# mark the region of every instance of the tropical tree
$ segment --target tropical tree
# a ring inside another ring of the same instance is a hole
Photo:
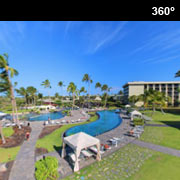
[[[61,92],[63,96],[63,87],[66,85],[62,82],[64,81],[59,81],[58,84],[59,87],[61,87]]]
[[[119,95],[123,95],[123,91],[121,89],[118,93]]]
[[[43,81],[41,85],[45,87],[43,88],[49,88],[50,90],[51,87],[50,82],[47,78],[45,81]],[[50,100],[49,90],[48,92],[48,97]],[[51,102],[50,103],[51,105]]]
[[[71,95],[72,93],[73,100],[72,109],[72,111],[75,103],[75,94],[77,93],[77,89],[76,85],[72,82],[70,82],[67,88],[67,93],[68,91]]]
[[[30,98],[31,102],[31,103],[35,105],[35,102],[37,90],[36,88],[32,86],[28,86],[27,89],[28,97]]]
[[[85,97],[84,96],[80,96],[79,99],[80,104],[84,107],[85,99]],[[81,87],[80,92],[79,90],[79,95],[82,93],[87,93],[87,92],[85,88],[86,87]]]
[[[180,69],[177,73],[176,71],[175,78],[177,77],[180,77]]]
[[[6,141],[3,134],[2,121],[0,119],[0,134],[2,141],[3,145],[4,143],[5,145]]]
[[[150,97],[151,99],[150,95],[152,92],[151,91],[153,90],[149,89],[151,90],[146,90],[143,92],[145,93],[138,96],[139,101],[142,101],[143,103],[144,109],[147,108],[148,104],[149,106]]]
[[[129,102],[131,102],[134,106],[135,104],[135,103],[139,101],[139,100],[138,96],[134,95],[133,95],[129,97]]]
[[[81,93],[87,93],[86,89],[84,88],[86,87],[81,87],[80,92]]]
[[[82,81],[83,82],[89,83],[88,84],[88,109],[89,107],[90,93],[90,84],[93,82],[89,74],[84,74]]]
[[[26,106],[28,103],[28,94],[27,89],[23,88],[25,87],[20,87],[19,89],[15,89],[17,93],[21,96],[25,98]]]
[[[37,94],[38,99],[42,100],[41,101],[41,106],[42,104],[43,94],[42,93],[38,93],[38,96]]]
[[[9,58],[8,54],[6,53],[2,55],[0,55],[0,68],[2,72],[0,74],[1,79],[3,79],[5,84],[7,85],[4,85],[8,88],[7,91],[8,93],[9,91],[12,107],[12,109],[13,121],[17,123],[19,127],[20,128],[21,128],[19,122],[17,111],[16,101],[15,98],[14,93],[13,86],[11,82],[11,78],[15,77],[14,76],[14,75],[18,75],[18,71],[15,69],[9,66],[8,58]],[[16,114],[16,119],[15,117]]]
[[[59,94],[57,93],[55,93],[55,97],[56,99],[59,98]]]
[[[97,82],[95,86],[96,89],[99,89],[97,88],[101,89],[101,85],[100,82]]]
[[[101,91],[104,91],[105,93],[105,102],[104,107],[106,107],[108,95],[108,91],[109,93],[111,88],[107,86],[109,85],[105,84],[101,87]]]
[[[164,113],[162,108],[168,104],[169,101],[170,103],[171,99],[169,96],[167,98],[163,92],[158,91],[151,89],[149,90],[147,90],[143,93],[145,94],[143,94],[138,97],[139,99],[140,100],[144,102],[144,107],[146,107],[150,105],[151,105],[153,109],[152,116],[155,113],[156,107],[160,107],[162,113]]]

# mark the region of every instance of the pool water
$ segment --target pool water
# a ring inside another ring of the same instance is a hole
[[[28,115],[28,120],[31,121],[47,121],[49,117],[51,120],[59,119],[63,117],[64,117],[61,112],[56,112],[52,113],[47,113],[38,115],[36,114],[37,115],[31,114]]]
[[[90,123],[77,126],[73,127],[69,129],[65,132],[65,136],[67,136],[80,132],[84,132],[92,136],[96,136],[100,134],[104,133],[111,130],[115,128],[121,124],[122,120],[119,115],[120,114],[115,113],[115,111],[100,111],[96,113],[99,115],[99,119],[96,121]]]

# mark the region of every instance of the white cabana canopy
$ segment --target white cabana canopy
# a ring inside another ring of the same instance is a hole
[[[97,147],[97,154],[96,158],[97,160],[101,160],[100,149],[100,140],[87,134],[83,132],[81,132],[76,134],[75,134],[64,138],[63,140],[62,157],[63,158],[64,158],[65,152],[65,144],[66,144],[72,148],[74,150],[76,159],[75,161],[74,170],[75,172],[79,170],[79,167],[78,158],[82,149],[90,147],[96,145]]]
[[[131,107],[128,103],[127,105],[125,105],[126,108]]]
[[[142,113],[138,112],[140,111],[135,110],[131,112],[131,117],[135,116],[139,116],[142,117]]]

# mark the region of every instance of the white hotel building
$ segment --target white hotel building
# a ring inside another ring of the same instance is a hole
[[[151,89],[156,90],[162,92],[164,92],[166,96],[170,96],[172,100],[171,104],[174,105],[176,104],[176,102],[180,101],[180,81],[167,81],[151,82],[137,81],[135,82],[129,82],[127,83],[123,86],[124,90],[124,99],[127,104],[128,102],[128,98],[133,95],[135,95],[137,96],[141,94],[144,94],[144,91],[147,90]],[[137,106],[140,105],[138,106],[142,105],[142,101],[141,104],[137,104]]]

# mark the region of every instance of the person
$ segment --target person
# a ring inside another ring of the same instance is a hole
[[[50,117],[48,117],[48,123],[50,123]]]
[[[30,134],[29,132],[26,132],[26,139],[28,142]]]

